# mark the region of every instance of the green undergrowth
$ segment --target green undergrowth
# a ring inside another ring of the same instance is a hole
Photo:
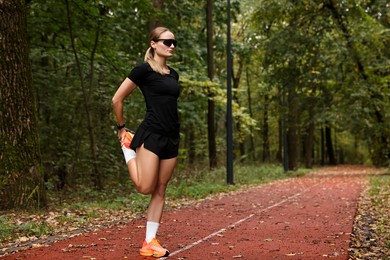
[[[360,200],[358,209],[355,218],[354,226],[350,241],[349,259],[389,259],[390,253],[390,183],[390,169],[379,169],[379,171],[375,171],[369,178],[369,188],[367,192],[363,192]]]
[[[191,199],[199,199],[212,194],[240,189],[244,186],[260,184],[266,183],[277,180],[294,177],[302,175],[308,171],[303,169],[301,170],[286,173],[280,166],[270,165],[264,165],[258,166],[253,165],[249,166],[236,166],[233,170],[233,175],[234,185],[226,185],[226,168],[217,169],[212,171],[198,170],[193,170],[179,174],[173,178],[167,192],[167,196],[180,199],[186,198]]]
[[[29,237],[34,236],[39,237],[39,236],[47,234],[51,232],[53,228],[48,225],[47,223],[41,222],[36,223],[34,222],[16,224],[12,222],[10,218],[4,216],[0,216],[0,242],[9,240],[10,239],[19,237],[23,236],[27,236]]]
[[[387,248],[388,253],[390,253],[390,191],[390,169],[385,174],[372,176],[370,179],[370,184],[371,186],[369,192],[370,200],[372,207],[373,214],[375,214],[375,230]]]

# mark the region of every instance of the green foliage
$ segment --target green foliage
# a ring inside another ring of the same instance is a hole
[[[315,120],[316,124],[329,124],[336,128],[340,128],[359,139],[365,140],[365,149],[370,151],[370,158],[375,165],[389,165],[389,140],[387,131],[390,127],[388,118],[389,104],[388,71],[381,70],[389,65],[389,52],[384,44],[388,42],[388,31],[383,25],[383,19],[377,15],[384,11],[383,3],[347,2],[338,2],[333,6],[328,4],[309,1],[303,1],[292,4],[287,1],[259,1],[253,15],[253,25],[257,30],[257,46],[265,46],[258,51],[264,51],[263,58],[265,71],[264,80],[267,84],[279,87],[286,91],[288,101],[296,109],[287,112],[294,117],[294,125],[297,118],[303,126],[308,125],[309,121]],[[314,119],[305,116],[309,108],[316,113]],[[353,145],[355,138],[349,138],[348,145]]]
[[[107,209],[118,210],[137,211],[135,212],[146,210],[149,200],[147,196],[144,196],[136,192],[132,193],[129,195],[125,194],[125,191],[118,190],[114,190],[109,193],[100,194],[96,194],[88,199],[84,198],[78,202],[73,204],[69,204],[69,209],[73,210],[78,209],[78,210],[93,209]],[[96,217],[97,212],[92,210],[88,213],[88,217]]]
[[[111,180],[119,179],[123,165],[123,159],[117,140],[111,105],[111,98],[119,85],[135,64],[142,62],[151,21],[159,21],[173,30],[179,43],[170,65],[179,71],[182,90],[179,105],[182,129],[180,169],[189,168],[187,157],[191,149],[195,149],[197,163],[207,163],[207,108],[210,95],[216,105],[216,133],[219,161],[225,160],[226,76],[226,1],[214,1],[214,43],[215,79],[208,81],[206,63],[206,42],[204,1],[165,1],[162,10],[154,8],[151,1],[126,0],[122,1],[105,0],[96,2],[76,0],[69,1],[69,14],[65,2],[37,0],[29,4],[28,32],[30,37],[32,69],[38,103],[41,149],[48,187],[53,191],[61,182],[73,189],[78,185],[88,183],[92,186],[95,169],[92,165],[96,164],[108,188]],[[285,0],[259,1],[232,1],[233,76],[240,78],[236,85],[233,103],[235,154],[240,142],[244,153],[236,158],[249,158],[248,154],[262,155],[264,141],[269,143],[273,162],[280,151],[281,92],[286,91],[290,109],[296,109],[295,122],[302,136],[297,135],[297,140],[304,137],[310,122],[314,122],[315,161],[319,163],[320,128],[327,124],[338,130],[341,148],[348,162],[384,164],[389,163],[389,78],[388,22],[386,18],[386,2],[355,1],[339,3],[335,6],[342,19],[340,24],[328,4],[322,2],[302,1],[293,4]],[[126,102],[125,115],[127,126],[135,130],[143,118],[145,109],[141,92],[136,90]],[[81,71],[80,77],[71,41],[69,20],[73,29],[73,37]],[[264,136],[265,121],[269,128],[269,136]],[[92,134],[97,141],[93,147],[90,140]],[[96,152],[96,161],[90,156],[93,148]],[[365,74],[359,71],[358,60],[363,67]],[[252,100],[247,95],[251,90]],[[190,129],[195,133],[190,138]]]
[[[1,241],[5,241],[11,238],[11,235],[13,230],[13,226],[9,224],[7,219],[4,217],[0,216],[0,237]]]

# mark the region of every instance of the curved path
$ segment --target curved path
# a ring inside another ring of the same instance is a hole
[[[275,182],[203,200],[194,205],[165,211],[159,233],[159,238],[171,251],[170,259],[319,259],[323,258],[348,259],[349,240],[360,195],[365,187],[367,177],[373,169],[360,167],[327,167],[304,177]],[[34,248],[3,257],[3,259],[141,259],[149,259],[137,255],[144,235],[144,218],[127,223],[118,225],[114,227],[84,234],[55,243],[47,247]]]

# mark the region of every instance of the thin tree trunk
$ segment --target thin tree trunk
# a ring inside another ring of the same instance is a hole
[[[288,121],[287,135],[288,151],[288,170],[294,170],[298,169],[299,150],[298,119],[298,108],[296,98],[297,100],[295,89],[290,85],[288,92],[288,117],[287,115]]]
[[[96,188],[101,189],[103,188],[103,184],[102,177],[99,170],[97,157],[96,144],[92,117],[92,113],[90,110],[90,99],[86,87],[84,83],[84,78],[81,66],[81,63],[79,59],[75,44],[75,40],[71,18],[70,8],[68,0],[66,0],[67,19],[68,21],[69,32],[71,43],[72,48],[75,59],[76,67],[77,65],[77,70],[80,81],[80,86],[83,96],[84,104],[84,108],[86,113],[87,121],[87,127],[89,136],[90,146],[92,164],[94,170],[92,174],[92,179]]]
[[[278,121],[278,149],[276,153],[276,161],[281,162],[283,161],[282,153],[283,151],[283,127],[282,120],[281,117]]]
[[[269,121],[268,114],[268,110],[269,98],[268,94],[265,94],[264,97],[263,116],[263,125],[262,129],[263,145],[263,155],[262,159],[264,163],[265,162],[269,161],[270,157],[269,135],[269,128],[268,119]]]
[[[0,210],[26,208],[38,208],[46,206],[46,197],[43,172],[41,165],[41,158],[37,120],[36,102],[32,84],[32,75],[29,57],[29,50],[26,19],[26,9],[23,1],[15,0],[0,0],[0,125]]]
[[[305,167],[308,168],[312,168],[313,166],[313,159],[314,139],[314,132],[315,128],[314,119],[314,108],[311,104],[308,109],[309,109],[309,124],[307,128],[307,132],[305,138],[305,142],[304,146],[305,148],[304,152],[305,162]]]
[[[333,145],[331,133],[331,128],[328,126],[326,126],[325,130],[326,148],[328,156],[330,166],[331,165],[336,165],[336,158],[335,160]]]
[[[208,113],[207,117],[208,123],[208,138],[209,160],[209,167],[214,169],[217,165],[216,143],[215,128],[215,103],[212,98],[213,98],[212,94],[209,94],[208,105]],[[206,11],[207,36],[207,64],[208,76],[211,81],[213,81],[214,75],[214,63],[213,40],[213,0],[207,0]]]
[[[321,166],[324,166],[325,164],[325,140],[324,129],[325,128],[321,127]]]
[[[243,61],[241,58],[238,62],[239,64],[238,69],[236,74],[234,74],[233,63],[232,66],[232,72],[233,84],[232,88],[235,90],[236,90],[238,89],[244,65]],[[239,140],[240,160],[242,161],[245,156],[245,145],[243,141]],[[240,104],[237,94],[237,91],[234,92],[236,93],[233,93],[233,98],[236,102],[239,106]],[[240,133],[241,129],[240,121],[239,123],[238,121],[236,125],[237,129],[237,132]]]
[[[149,24],[149,31],[151,31],[155,28],[162,25],[159,19],[154,17],[155,18],[150,19]],[[163,8],[163,4],[164,4],[163,0],[152,0],[152,6],[156,9],[162,10],[161,9]]]
[[[253,118],[252,106],[251,87],[249,75],[249,67],[247,67],[246,72],[247,91],[248,103],[248,111],[251,118]],[[251,156],[253,161],[257,160],[256,159],[256,150],[255,148],[253,134],[251,134],[250,137],[250,146],[249,151],[252,156]],[[251,125],[250,130],[250,132],[253,133],[253,128]]]
[[[283,141],[284,133],[283,128],[284,128],[283,124],[284,107],[283,109],[284,103],[283,98],[280,98],[279,101],[279,105],[281,109],[283,112],[281,113],[279,113],[278,126],[278,149],[276,155],[276,161],[281,162],[283,162],[283,155],[282,157],[283,151]],[[280,96],[282,95],[283,97],[283,91],[279,86],[278,89],[278,95]]]
[[[187,132],[186,137],[187,147],[189,147],[188,151],[188,161],[190,165],[193,165],[195,161],[196,154],[195,151],[196,151],[195,144],[195,136],[194,127],[191,127],[187,129],[186,134]]]
[[[316,86],[314,86],[313,89],[312,94],[309,98],[308,112],[309,116],[304,145],[305,148],[304,151],[305,164],[306,168],[312,168],[313,164],[314,139],[315,123],[314,124],[315,118],[315,99],[314,94],[316,91]]]

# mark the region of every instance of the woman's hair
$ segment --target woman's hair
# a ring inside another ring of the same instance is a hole
[[[150,45],[145,54],[144,61],[149,63],[149,64],[154,71],[163,75],[165,74],[163,68],[154,60],[154,56],[155,52],[153,48]],[[168,28],[162,27],[157,27],[151,31],[149,37],[149,44],[151,40],[152,41],[157,41],[162,33],[166,32],[167,31],[171,32]]]

